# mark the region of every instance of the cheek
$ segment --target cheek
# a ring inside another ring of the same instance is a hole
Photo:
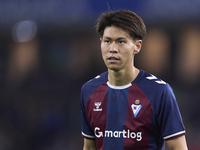
[[[105,61],[106,57],[106,53],[104,49],[101,48],[101,54],[104,61]]]
[[[129,51],[129,54],[132,58],[134,55],[134,48],[131,47]]]
[[[103,44],[101,44],[101,51],[103,58],[105,54],[106,56],[108,49],[107,51],[108,48]]]
[[[134,57],[134,53],[133,50],[127,50],[124,54],[124,55],[126,59],[126,61],[129,61],[127,62],[132,61],[133,57]]]
[[[127,54],[127,57],[132,57],[134,54],[134,49],[129,47],[128,47],[126,48],[125,48],[124,52],[126,56]]]

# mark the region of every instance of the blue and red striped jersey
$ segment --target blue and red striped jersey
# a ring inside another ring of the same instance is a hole
[[[81,96],[80,101],[81,105],[82,125],[82,136],[85,138],[96,139],[97,150],[131,150],[135,149],[150,150],[164,150],[164,140],[171,139],[185,134],[185,130],[180,113],[173,91],[169,84],[142,70],[140,72],[133,82],[124,86],[112,86],[108,81],[108,72],[105,72],[84,84],[81,90]]]

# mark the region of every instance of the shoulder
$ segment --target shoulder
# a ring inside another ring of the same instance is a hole
[[[100,86],[106,82],[108,81],[108,72],[105,72],[101,74],[96,76],[96,77],[90,80],[83,85],[81,89],[81,95],[87,98],[88,97]]]
[[[140,87],[145,94],[149,96],[159,97],[163,95],[164,94],[172,94],[173,96],[173,91],[171,87],[168,83],[153,75],[142,70],[141,69],[141,73],[140,78],[136,84]]]
[[[108,72],[105,72],[101,74],[96,76],[96,77],[92,79],[85,83],[82,87],[82,89],[89,88],[96,88],[102,84],[108,81]]]
[[[142,86],[150,88],[154,88],[163,90],[166,89],[171,88],[169,84],[161,79],[152,74],[146,72],[142,70],[141,69],[141,73],[140,77],[141,76],[140,80],[139,85]]]

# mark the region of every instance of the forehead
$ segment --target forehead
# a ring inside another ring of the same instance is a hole
[[[109,37],[110,38],[120,38],[118,37],[123,38],[129,38],[127,39],[131,38],[132,39],[128,32],[129,31],[126,31],[119,27],[113,26],[107,26],[104,30],[103,38]]]

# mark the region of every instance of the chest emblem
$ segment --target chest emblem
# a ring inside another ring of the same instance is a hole
[[[140,100],[136,99],[138,100],[135,100],[135,104],[132,104],[131,106],[134,116],[135,118],[141,109],[142,107],[142,105],[140,104]]]
[[[101,102],[95,102],[94,104],[96,108],[93,109],[93,111],[102,111],[102,108],[100,108],[101,104]]]

